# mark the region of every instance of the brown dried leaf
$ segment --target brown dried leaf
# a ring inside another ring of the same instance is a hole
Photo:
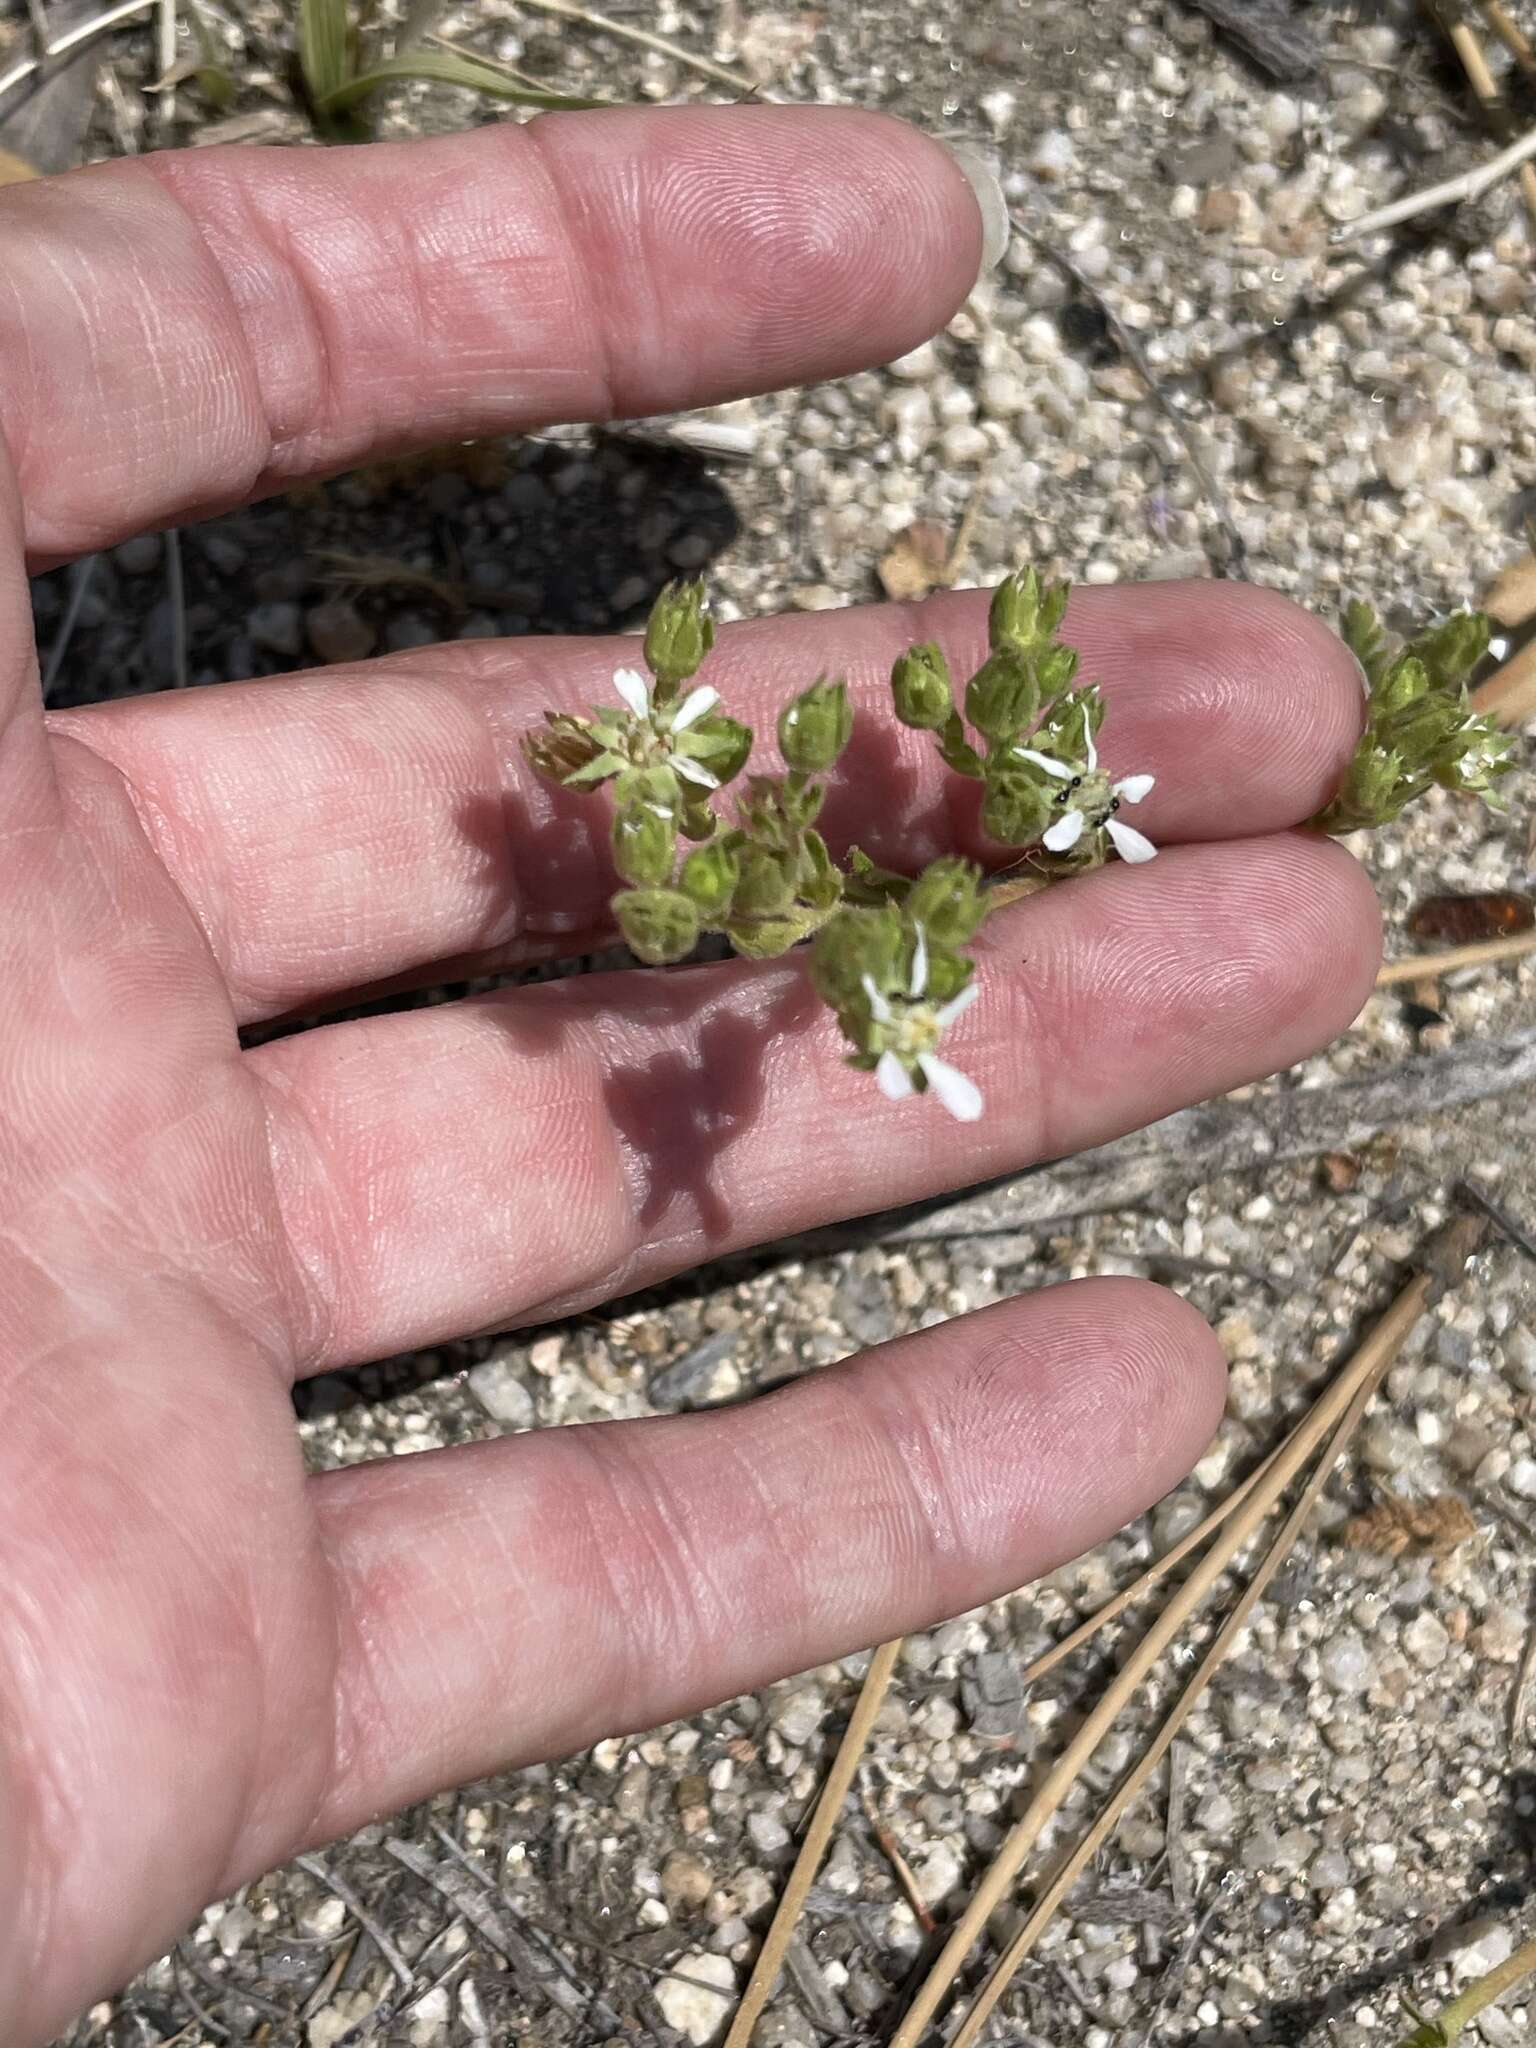
[[[1530,930],[1536,922],[1536,906],[1528,895],[1517,892],[1435,895],[1420,902],[1409,915],[1406,929],[1415,937],[1459,946]]]
[[[1342,1535],[1346,1544],[1395,1559],[1412,1550],[1427,1551],[1439,1559],[1448,1556],[1462,1544],[1478,1535],[1477,1527],[1460,1497],[1448,1494],[1434,1496],[1422,1501],[1409,1501],[1383,1488],[1374,1506],[1345,1525]]]
[[[0,186],[37,179],[41,174],[29,163],[22,158],[4,149],[0,149]]]
[[[950,551],[948,534],[936,522],[917,521],[905,529],[879,563],[877,573],[887,597],[898,602],[916,601],[926,597],[945,580]]]

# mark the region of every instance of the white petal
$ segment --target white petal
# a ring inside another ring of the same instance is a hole
[[[1085,697],[1082,709],[1087,768],[1091,772],[1097,771],[1098,757],[1090,719],[1088,704]]]
[[[918,1064],[942,1105],[959,1121],[970,1122],[980,1119],[983,1108],[983,1098],[976,1084],[955,1068],[932,1053],[919,1056]]]
[[[1070,765],[1032,749],[1020,747],[1015,747],[1014,751],[1019,757],[1029,761],[1045,770],[1049,774],[1061,779],[1070,779],[1074,771]]]
[[[913,1000],[921,997],[926,990],[929,967],[929,957],[925,934],[920,924],[916,929],[916,936],[909,985],[909,995]]]
[[[1130,804],[1136,804],[1143,800],[1155,785],[1155,776],[1148,774],[1139,774],[1124,778],[1112,786],[1113,794]]]
[[[866,973],[860,979],[870,1007],[871,1016],[876,1023],[886,1024],[891,1021],[892,1013],[890,1005],[883,992],[878,989],[871,976]]]
[[[1049,827],[1043,836],[1043,845],[1052,852],[1065,852],[1077,843],[1083,832],[1086,821],[1082,811],[1074,809],[1068,812]]]
[[[616,670],[613,678],[614,686],[632,713],[638,718],[645,718],[649,716],[651,705],[649,685],[639,672],[626,667]]]
[[[946,1030],[968,1008],[981,992],[979,982],[973,978],[960,992],[935,1013],[935,1019],[941,1031]]]
[[[709,789],[719,788],[718,778],[700,762],[683,755],[675,754],[670,757],[670,764],[674,772],[686,780]]]
[[[710,685],[699,685],[687,695],[672,716],[671,727],[674,732],[686,729],[711,710],[719,701],[719,692]]]
[[[887,1051],[881,1057],[874,1072],[877,1085],[888,1099],[895,1101],[913,1094],[913,1085],[905,1068],[893,1052]]]
[[[1109,819],[1106,827],[1112,842],[1123,860],[1133,864],[1145,862],[1156,856],[1157,849],[1143,834],[1115,819]]]

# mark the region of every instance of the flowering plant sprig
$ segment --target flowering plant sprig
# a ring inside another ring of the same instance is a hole
[[[1391,651],[1375,613],[1363,602],[1353,602],[1344,615],[1343,636],[1362,667],[1367,703],[1367,723],[1338,793],[1312,822],[1332,834],[1388,823],[1431,786],[1477,794],[1496,811],[1505,808],[1495,784],[1513,769],[1514,738],[1471,709],[1467,680],[1489,647],[1490,621],[1483,613],[1458,612]]]
[[[979,992],[968,946],[1005,893],[992,891],[977,863],[946,854],[913,878],[880,867],[854,846],[840,865],[816,828],[828,775],[852,737],[853,713],[844,681],[821,677],[784,706],[776,727],[783,772],[743,774],[755,744],[751,729],[722,711],[714,686],[693,681],[714,644],[702,583],[677,583],[660,593],[644,638],[645,675],[621,666],[612,681],[619,703],[579,715],[552,712],[523,741],[528,761],[544,777],[568,789],[612,788],[611,848],[621,887],[612,899],[615,921],[634,954],[652,966],[684,960],[705,933],[722,934],[737,953],[765,959],[809,941],[811,983],[836,1016],[854,1068],[869,1072],[888,1099],[930,1091],[960,1120],[981,1115],[981,1091],[939,1049]],[[1118,859],[1136,866],[1154,858],[1156,846],[1123,816],[1155,787],[1150,773],[1110,774],[1099,761],[1106,706],[1097,684],[1077,685],[1078,653],[1059,639],[1068,586],[1043,584],[1032,570],[1007,577],[990,602],[988,655],[958,693],[943,650],[933,642],[910,646],[891,671],[894,712],[901,724],[929,733],[947,768],[981,784],[981,827],[998,845],[1023,852],[1040,887]],[[1512,768],[1512,740],[1471,710],[1466,681],[1488,645],[1488,620],[1460,612],[1392,654],[1370,609],[1356,604],[1345,617],[1345,637],[1361,664],[1367,691],[1367,726],[1337,794],[1312,823],[1331,833],[1387,822],[1431,785],[1475,793],[1498,807],[1495,783]],[[731,791],[734,819],[716,806]]]

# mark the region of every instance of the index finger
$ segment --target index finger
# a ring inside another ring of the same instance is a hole
[[[940,327],[975,282],[983,239],[976,197],[947,150],[894,118],[851,110],[771,106],[564,113],[428,141],[318,150],[235,149],[154,155],[8,189],[0,203],[0,417],[27,504],[27,551],[36,566],[401,448],[550,424],[661,412],[843,373],[899,354]]]

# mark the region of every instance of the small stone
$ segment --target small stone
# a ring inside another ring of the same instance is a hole
[[[1485,1921],[1462,1929],[1463,1943],[1452,1952],[1450,1959],[1453,1978],[1458,1983],[1474,1981],[1499,1967],[1513,1953],[1514,1939],[1512,1929],[1501,1923],[1490,1924]]]
[[[1504,1664],[1515,1664],[1522,1655],[1527,1632],[1525,1619],[1512,1608],[1505,1606],[1491,1608],[1480,1626],[1473,1631],[1470,1640],[1474,1652],[1488,1661]]]
[[[378,2004],[377,1996],[360,1989],[339,1996],[310,2016],[307,2027],[308,2048],[336,2048],[337,2043],[370,2015]]]
[[[1351,1870],[1347,1859],[1339,1850],[1324,1850],[1312,1859],[1308,1872],[1308,1879],[1314,1889],[1331,1890],[1346,1886],[1351,1880]]]
[[[766,1857],[773,1857],[780,1854],[788,1847],[790,1839],[789,1831],[777,1815],[765,1812],[749,1813],[746,1824],[747,1832],[757,1852]]]
[[[1536,1459],[1527,1456],[1516,1459],[1511,1465],[1505,1478],[1505,1485],[1521,1499],[1536,1500]]]
[[[786,1743],[797,1749],[807,1746],[820,1728],[824,1712],[822,1696],[818,1691],[807,1689],[794,1691],[776,1705],[772,1713],[772,1723]]]
[[[735,1967],[726,1956],[708,1951],[695,1951],[680,1957],[673,1966],[673,1972],[660,1980],[655,1987],[655,1998],[668,2024],[677,2029],[697,2048],[705,2048],[723,2033],[733,2006],[737,1980]]]
[[[1254,211],[1253,201],[1246,192],[1235,188],[1213,187],[1203,195],[1196,219],[1199,229],[1206,233],[1228,232],[1250,220]]]
[[[281,600],[259,604],[253,608],[247,617],[247,630],[257,646],[268,652],[287,657],[298,656],[303,644],[303,621],[299,606],[292,601]]]
[[[133,537],[113,549],[113,560],[125,574],[138,576],[150,573],[159,565],[162,553],[162,537],[158,534],[146,534]]]
[[[494,1356],[469,1370],[467,1378],[469,1388],[490,1416],[506,1430],[520,1430],[533,1428],[536,1418],[533,1396],[517,1371],[513,1358]]]
[[[1203,1831],[1224,1837],[1232,1827],[1236,1818],[1236,1809],[1231,1799],[1219,1792],[1211,1792],[1199,1803],[1194,1812],[1195,1825]]]
[[[320,1899],[300,1916],[300,1925],[303,1931],[314,1940],[327,1941],[339,1932],[346,1918],[346,1907],[338,1897],[327,1896]]]
[[[663,1898],[672,1906],[697,1907],[706,1901],[714,1887],[713,1874],[699,1859],[682,1853],[673,1853],[663,1864],[660,1874],[660,1881]]]
[[[651,1401],[658,1406],[672,1407],[706,1398],[720,1366],[733,1358],[739,1346],[739,1335],[734,1332],[721,1332],[707,1338],[684,1353],[682,1357],[657,1372],[649,1381],[648,1391]]]
[[[1373,1662],[1360,1636],[1353,1631],[1343,1630],[1331,1636],[1323,1645],[1319,1654],[1319,1673],[1323,1682],[1337,1693],[1357,1693],[1366,1689],[1373,1675]]]
[[[940,358],[933,342],[929,339],[887,365],[890,374],[908,382],[926,382],[937,375],[941,367]]]
[[[257,1929],[258,1924],[253,1913],[245,1905],[237,1905],[230,1908],[221,1918],[215,1931],[215,1938],[220,1951],[226,1958],[234,1956]]]
[[[942,1842],[935,1845],[915,1868],[918,1891],[925,1904],[931,1908],[938,1905],[960,1884],[963,1874],[960,1862],[954,1851]]]
[[[1402,1645],[1407,1655],[1423,1668],[1434,1669],[1444,1662],[1450,1651],[1450,1636],[1443,1623],[1432,1612],[1424,1611],[1417,1615],[1403,1630]]]
[[[1047,130],[1037,136],[1025,160],[1026,167],[1038,178],[1046,182],[1057,182],[1069,176],[1075,166],[1077,152],[1071,137],[1063,130]]]

